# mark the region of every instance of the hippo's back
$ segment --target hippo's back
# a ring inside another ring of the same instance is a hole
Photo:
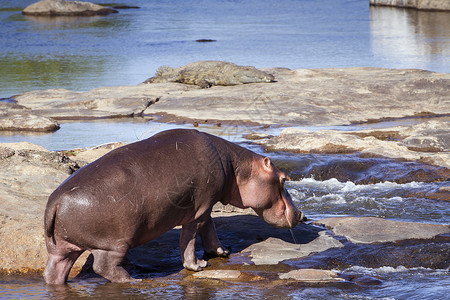
[[[114,150],[76,172],[55,190],[49,198],[46,210],[46,231],[50,234],[52,226],[57,234],[69,237],[70,242],[83,241],[81,247],[90,248],[102,241],[108,242],[108,236],[114,233],[115,238],[120,237],[125,240],[133,236],[145,224],[154,223],[168,218],[170,209],[173,219],[182,219],[181,214],[197,210],[203,203],[192,203],[194,192],[199,193],[205,188],[204,194],[213,194],[220,190],[224,179],[221,161],[213,143],[205,135],[194,130],[170,130],[155,135],[148,139],[127,145]],[[169,224],[161,229],[162,233],[179,224]],[[128,244],[137,244],[138,242],[129,240]]]

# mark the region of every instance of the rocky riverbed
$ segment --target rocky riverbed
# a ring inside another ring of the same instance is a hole
[[[450,141],[449,137],[450,93],[450,75],[418,70],[399,70],[364,68],[301,70],[276,69],[263,70],[274,75],[277,82],[248,84],[236,86],[216,86],[206,89],[178,83],[139,84],[135,86],[107,87],[84,92],[61,90],[32,91],[13,98],[15,103],[3,104],[3,113],[0,119],[2,130],[11,130],[11,124],[16,124],[14,129],[30,130],[20,122],[3,121],[12,117],[29,121],[31,115],[53,122],[57,120],[128,117],[157,119],[162,122],[195,124],[200,130],[207,124],[224,127],[230,126],[258,128],[257,132],[247,136],[247,143],[260,145],[268,151],[284,151],[301,155],[327,155],[331,157],[346,156],[335,163],[321,163],[280,157],[275,162],[295,180],[311,175],[307,166],[316,166],[316,175],[323,174],[322,180],[337,178],[367,184],[381,183],[388,178],[395,182],[442,182],[440,186],[423,197],[445,203],[449,198]],[[174,229],[159,239],[132,250],[129,256],[129,267],[135,276],[146,278],[169,277],[184,284],[198,279],[235,281],[274,286],[291,282],[323,282],[364,285],[381,284],[379,278],[338,271],[355,266],[378,268],[382,266],[441,269],[449,268],[450,225],[403,222],[365,216],[326,218],[300,225],[291,231],[272,228],[248,211],[239,211],[217,206],[214,215],[219,236],[232,251],[230,259],[212,258],[209,270],[195,274],[181,270],[178,247],[179,229]],[[2,143],[0,147],[0,193],[2,201],[0,208],[0,265],[3,273],[41,272],[45,264],[46,256],[43,234],[43,213],[48,195],[74,171],[121,144],[113,144],[89,150],[84,149],[56,152],[28,143]],[[357,130],[351,124],[405,118],[425,118],[416,125],[401,124],[379,129]],[[72,276],[91,276],[87,254],[78,261]],[[366,169],[382,175],[360,177]],[[34,130],[48,127],[36,123]]]
[[[67,120],[109,118],[151,117],[164,122],[229,125],[240,126],[247,124],[259,125],[265,129],[287,127],[279,136],[261,141],[269,151],[281,150],[302,153],[346,153],[359,152],[365,155],[380,156],[422,162],[448,168],[450,167],[450,140],[449,136],[450,98],[450,75],[420,70],[408,70],[368,68],[325,69],[305,69],[293,70],[276,68],[263,70],[275,76],[276,82],[247,84],[232,86],[216,86],[206,89],[193,85],[174,83],[141,84],[134,86],[104,87],[85,92],[77,92],[61,89],[34,91],[13,97],[15,104],[2,104],[5,113],[0,117],[0,128],[4,130],[55,130],[57,125],[51,123],[51,119],[62,121]],[[415,127],[408,124],[373,130],[358,131],[348,125],[384,121],[382,120],[427,118]],[[326,128],[340,126],[339,130],[316,130],[321,127]],[[271,132],[262,130],[258,132],[270,137]],[[35,125],[29,124],[31,120],[36,120]],[[308,130],[313,125],[314,131]]]

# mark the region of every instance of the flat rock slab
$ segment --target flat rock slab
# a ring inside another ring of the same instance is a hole
[[[87,92],[73,92],[59,89],[29,92],[13,98],[20,104],[35,110],[48,117],[65,117],[80,118],[140,114],[157,115],[162,113],[192,120],[217,120],[229,122],[250,122],[268,125],[273,124],[299,126],[315,126],[340,125],[380,118],[411,116],[425,112],[439,114],[450,114],[450,74],[437,73],[419,70],[401,70],[374,68],[316,69],[302,69],[294,70],[273,68],[263,70],[274,75],[276,82],[268,83],[253,83],[234,86],[214,86],[208,89],[201,89],[196,86],[178,83],[157,83],[95,89]]]
[[[20,131],[43,132],[50,132],[58,130],[60,127],[59,123],[55,120],[44,116],[37,115],[31,112],[31,110],[23,106],[12,103],[4,102],[0,101],[0,131]]]
[[[85,92],[76,92],[63,89],[52,89],[28,92],[14,98],[17,103],[31,109],[35,113],[41,115],[58,119],[85,119],[108,118],[131,117],[141,116],[149,106],[154,104],[159,101],[159,97],[166,94],[186,91],[195,87],[187,85],[171,83],[150,85],[144,84],[136,86],[121,86],[100,88]]]
[[[76,1],[52,0],[43,0],[30,5],[23,10],[22,14],[26,15],[39,16],[86,16],[103,15],[107,15],[113,13],[117,13],[117,10],[106,8],[102,6],[88,2]]]
[[[241,252],[250,252],[252,262],[256,265],[266,265],[277,264],[282,261],[290,259],[295,259],[305,257],[314,252],[321,252],[331,248],[342,247],[344,245],[337,240],[321,232],[317,238],[306,244],[293,244],[277,238],[269,238],[262,242],[250,246]]]
[[[438,114],[450,113],[450,75],[418,70],[399,70],[375,68],[346,68],[344,69],[300,69],[296,70],[280,69],[263,69],[275,76],[276,82],[248,84],[236,86],[215,86],[209,89],[196,89],[183,94],[173,93],[161,96],[161,101],[145,110],[148,114],[163,112],[191,119],[203,119],[237,121],[249,121],[261,124],[276,124],[302,126],[339,125],[379,118],[410,116],[424,112],[430,112]]]
[[[316,224],[323,225],[332,230],[334,234],[344,236],[352,243],[361,244],[381,243],[401,241],[411,239],[431,239],[438,235],[450,233],[450,225],[439,225],[419,223],[393,221],[380,218],[370,217],[337,217],[324,219],[314,222]]]
[[[198,272],[191,275],[197,278],[203,278],[222,279],[237,279],[241,276],[241,272],[237,270],[208,270],[204,271]]]
[[[280,279],[292,280],[304,282],[320,283],[325,282],[341,282],[346,280],[338,277],[338,274],[330,270],[308,269],[297,269],[299,270],[294,270],[287,273],[280,273],[279,276]]]

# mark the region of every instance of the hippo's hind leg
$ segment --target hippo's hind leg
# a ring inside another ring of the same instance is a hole
[[[112,282],[121,283],[128,282],[137,281],[137,279],[133,279],[125,269],[121,265],[126,255],[126,252],[122,252],[110,251],[97,249],[91,251],[94,257],[93,270],[98,274]]]
[[[65,253],[60,254],[60,253],[57,254],[49,252],[47,264],[43,274],[46,283],[51,284],[58,285],[66,283],[69,273],[73,265],[77,259],[84,251],[83,249],[78,251],[73,251]]]
[[[182,225],[182,232],[180,238],[180,249],[183,266],[187,269],[193,271],[200,271],[207,266],[208,266],[208,262],[204,260],[198,259],[195,253],[195,242],[203,223],[198,221]]]

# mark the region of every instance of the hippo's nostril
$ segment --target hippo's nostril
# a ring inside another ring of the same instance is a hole
[[[304,214],[304,213],[299,210],[299,222],[303,222],[307,221],[307,218]]]

